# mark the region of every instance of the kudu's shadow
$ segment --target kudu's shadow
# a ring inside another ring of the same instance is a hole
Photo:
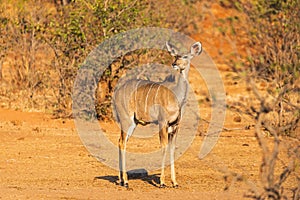
[[[159,174],[154,174],[148,175],[148,172],[144,169],[139,169],[135,170],[132,170],[127,172],[129,181],[132,180],[141,180],[155,187],[160,187],[160,179]],[[116,185],[119,185],[119,176],[109,175],[107,176],[98,176],[93,179],[105,180],[110,182]]]

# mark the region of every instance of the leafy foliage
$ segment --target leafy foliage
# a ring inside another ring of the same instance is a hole
[[[70,116],[71,104],[71,93],[73,81],[80,64],[91,50],[105,39],[113,34],[144,25],[144,19],[139,16],[144,8],[146,2],[130,1],[84,1],[86,0],[73,1],[64,6],[61,4],[54,5],[53,2],[29,1],[16,0],[15,2],[5,1],[1,6],[0,24],[1,30],[1,73],[2,71],[2,63],[5,62],[10,65],[9,73],[1,80],[10,84],[12,90],[27,90],[30,94],[22,97],[24,101],[30,101],[34,104],[32,97],[37,95],[37,88],[44,96],[51,96],[51,99],[44,99],[42,104],[46,104],[50,109],[53,108],[57,116]]]
[[[105,0],[50,0],[44,1],[2,0],[0,7],[0,42],[0,84],[4,84],[0,92],[12,101],[19,99],[23,101],[16,103],[21,109],[44,109],[54,113],[58,117],[66,117],[71,115],[72,95],[73,82],[80,65],[89,53],[104,40],[115,34],[131,29],[146,26],[156,26],[167,27],[172,26],[173,29],[181,29],[189,24],[185,20],[187,7],[178,10],[176,18],[166,16],[166,8],[162,7],[160,2],[155,1]],[[119,77],[124,70],[118,70],[119,74],[114,76],[109,67],[102,79],[109,85]],[[176,2],[169,2],[169,5],[181,7],[182,0],[176,0]],[[101,107],[103,116],[107,114],[106,108]],[[104,101],[110,100],[108,95]],[[174,25],[173,21],[181,22]],[[164,8],[157,11],[156,8]],[[120,59],[121,62],[127,59]]]
[[[296,127],[300,119],[300,96],[299,98],[300,84],[299,80],[300,76],[300,64],[299,60],[300,56],[299,46],[300,40],[300,7],[297,1],[292,0],[282,1],[272,0],[274,1],[258,1],[255,5],[254,9],[249,12],[250,19],[253,23],[253,29],[251,30],[252,44],[257,49],[253,56],[249,57],[252,72],[256,74],[258,78],[260,77],[274,83],[275,87],[268,90],[269,95],[274,97],[273,102],[269,105],[268,110],[277,112],[279,120],[276,124],[281,129],[280,134],[290,134]]]

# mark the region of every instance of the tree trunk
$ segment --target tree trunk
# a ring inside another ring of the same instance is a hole
[[[63,6],[68,5],[66,4],[70,3],[70,0],[61,0]]]

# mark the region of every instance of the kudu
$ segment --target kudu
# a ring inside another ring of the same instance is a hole
[[[166,154],[168,145],[170,146],[171,176],[173,187],[179,187],[176,181],[175,172],[174,161],[175,143],[178,130],[178,126],[183,114],[183,108],[186,102],[188,90],[188,74],[190,67],[190,62],[193,57],[200,54],[202,50],[201,42],[197,42],[191,46],[190,53],[180,56],[172,45],[167,42],[166,45],[168,52],[175,57],[175,61],[172,64],[173,69],[180,73],[176,76],[174,84],[166,80],[163,82],[155,82],[144,80],[135,79],[127,82],[115,91],[113,104],[116,118],[121,127],[121,134],[119,140],[119,166],[120,172],[119,177],[120,181],[120,185],[128,187],[128,180],[125,163],[126,144],[129,138],[133,133],[138,124],[145,125],[151,123],[155,123],[159,125],[159,135],[162,152],[162,161],[160,181],[160,186],[165,188],[165,178],[164,171]]]

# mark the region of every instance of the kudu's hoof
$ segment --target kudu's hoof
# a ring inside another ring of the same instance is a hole
[[[168,187],[164,184],[160,184],[159,188],[165,188]]]
[[[174,184],[173,187],[174,188],[179,188],[179,185],[178,184]]]
[[[127,188],[129,187],[128,183],[120,182],[119,185]]]

